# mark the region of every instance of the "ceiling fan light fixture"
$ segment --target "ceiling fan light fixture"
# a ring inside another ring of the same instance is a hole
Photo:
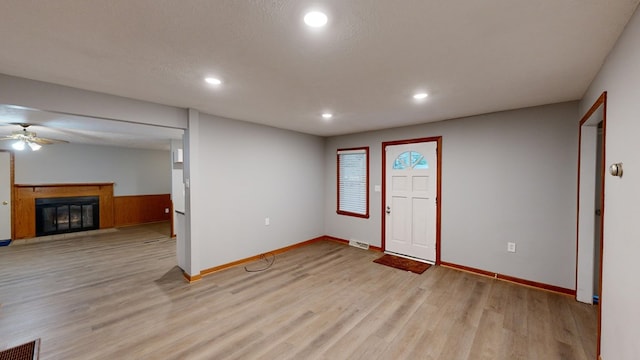
[[[23,140],[19,140],[12,144],[12,148],[16,150],[21,151],[25,149],[25,143]]]
[[[55,139],[38,137],[35,132],[26,131],[30,124],[22,123],[19,124],[23,129],[20,131],[14,131],[11,135],[0,137],[0,141],[7,140],[14,141],[11,145],[14,150],[21,151],[26,148],[27,144],[32,151],[37,151],[41,149],[43,145],[58,143],[68,143],[68,141]]]

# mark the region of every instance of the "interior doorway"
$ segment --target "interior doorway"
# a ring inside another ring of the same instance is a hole
[[[160,209],[164,213],[154,212],[151,220],[160,219],[174,221],[172,206],[184,211],[184,192],[180,187],[183,183],[182,179],[183,147],[183,140],[185,129],[160,125],[147,124],[125,119],[118,119],[33,108],[23,106],[2,104],[0,110],[3,116],[0,120],[0,135],[9,135],[25,123],[40,137],[64,140],[74,146],[95,146],[124,149],[130,148],[138,154],[152,154],[153,151],[166,152],[166,163],[171,170],[156,177],[140,177],[132,172],[128,182],[116,184],[121,192],[116,194],[127,209],[137,209],[136,217],[132,217],[128,214],[121,216],[121,220],[149,221],[148,212],[139,211],[145,203]],[[33,165],[15,174],[18,183],[75,183],[94,182],[98,177],[106,182],[117,181],[104,171],[98,175],[91,173],[76,171],[72,162],[61,156],[59,162],[66,166],[67,172],[58,174],[50,179],[45,171],[32,171],[37,167]],[[96,151],[83,152],[82,157],[88,163],[108,160],[105,164],[118,169],[117,159],[100,157],[107,153]],[[34,154],[28,147],[24,152],[15,152],[16,162],[26,163],[40,154],[47,151],[46,147]],[[13,140],[0,142],[0,150],[11,149]],[[170,194],[170,202],[156,196]],[[19,227],[13,222],[13,236]],[[123,171],[119,176],[126,177],[130,173]],[[153,186],[149,186],[145,181],[154,180]],[[56,148],[64,147],[68,144],[56,144]],[[56,163],[58,159],[52,159],[50,154],[50,163]],[[171,183],[171,188],[166,188],[166,183]],[[116,156],[116,152],[110,152],[111,156]],[[17,216],[13,207],[13,218]],[[153,161],[144,164],[157,164]],[[3,205],[0,198],[0,210]],[[169,235],[175,235],[171,229]]]
[[[8,151],[0,150],[0,243],[4,244],[9,242],[13,239],[12,224],[12,210],[13,167],[12,153]]]
[[[576,299],[581,302],[600,305],[602,301],[601,295],[602,283],[602,255],[605,243],[603,226],[605,213],[604,203],[606,147],[606,101],[607,95],[604,91],[580,121],[579,139],[577,218],[577,250],[576,273]],[[598,309],[597,353],[600,354],[601,310],[601,305]]]

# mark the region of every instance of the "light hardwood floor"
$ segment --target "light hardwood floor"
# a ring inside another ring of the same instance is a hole
[[[595,359],[596,308],[576,302],[573,298],[441,267],[432,267],[420,276],[372,263],[380,254],[329,242],[320,242],[279,255],[271,268],[265,272],[249,273],[241,266],[210,275],[193,284],[187,284],[175,264],[175,241],[168,238],[166,224],[137,226],[95,236],[0,248],[0,349],[41,338],[41,359],[455,359]],[[259,268],[264,264],[259,262],[246,265],[250,268]]]

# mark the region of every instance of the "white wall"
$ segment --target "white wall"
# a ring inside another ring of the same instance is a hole
[[[199,227],[196,233],[192,233],[191,242],[197,241],[201,268],[205,269],[262,253],[323,235],[324,161],[324,138],[249,123],[200,114],[197,132],[189,132],[190,142],[196,136],[197,154],[191,154],[191,160],[197,161],[197,171],[190,170],[192,189],[198,200],[191,203],[191,213],[198,214],[195,220]],[[270,217],[270,226],[265,226],[265,217]]]
[[[442,233],[441,240],[442,260],[454,263],[571,289],[575,289],[577,135],[578,136],[577,103],[572,102],[491,114],[408,127],[328,138],[325,152],[326,181],[325,194],[325,233],[339,238],[363,240],[379,247],[381,241],[381,193],[373,191],[375,185],[381,185],[381,142],[443,135],[442,158]],[[371,178],[370,219],[355,218],[336,214],[336,149],[341,148],[370,146],[370,174]],[[508,241],[517,242],[517,253],[507,253]]]
[[[592,125],[589,121],[582,126],[580,142],[580,184],[578,220],[578,245],[577,249],[578,255],[576,300],[590,304],[593,302],[594,289],[599,288],[593,286],[595,269],[594,255],[596,242],[599,246],[600,241],[596,241],[596,209],[601,207],[597,206],[596,195],[597,181],[596,183],[597,165],[598,132],[597,123]]]
[[[607,105],[606,152],[605,167],[617,162],[623,162],[624,174],[621,179],[607,175],[605,179],[604,245],[603,255],[602,326],[601,352],[603,360],[617,360],[640,359],[640,289],[638,278],[640,271],[640,222],[640,143],[638,137],[640,127],[640,11],[636,11],[590,87],[580,105],[580,115],[584,114],[602,92],[607,91],[608,96]]]
[[[179,163],[174,162],[174,153],[178,150],[183,151],[183,157],[184,155],[184,146],[182,140],[171,140],[171,158],[170,162],[171,170],[171,199],[173,204],[174,210],[180,211],[184,213],[186,207],[185,202],[184,169],[183,162]],[[177,215],[175,211],[172,213],[174,224],[177,224]]]
[[[114,191],[114,196],[133,195],[160,194],[171,193],[171,176],[170,151],[122,148],[76,144],[55,144],[44,146],[41,150],[33,152],[28,150],[15,152],[15,183],[21,184],[72,183],[115,182]]]

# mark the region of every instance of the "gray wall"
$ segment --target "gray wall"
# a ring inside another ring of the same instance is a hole
[[[442,156],[442,237],[442,260],[454,263],[571,289],[575,288],[577,138],[578,132],[578,103],[572,102],[491,114],[408,127],[328,138],[325,151],[326,182],[325,193],[325,234],[341,238],[361,240],[379,246],[381,242],[381,192],[374,192],[374,185],[381,185],[381,142],[443,135]],[[336,166],[335,153],[338,148],[356,147],[370,146],[370,174],[371,178],[370,201],[370,220],[336,215]],[[517,242],[517,253],[507,253],[508,241]]]
[[[117,120],[133,121],[139,123],[185,129],[187,125],[187,113],[186,109],[95,92],[60,85],[0,74],[0,104],[18,105],[41,110]]]
[[[605,175],[605,188],[604,230],[602,312],[602,359],[640,359],[640,312],[637,307],[640,302],[640,288],[637,277],[640,272],[640,262],[637,257],[640,252],[640,170],[640,142],[637,137],[640,132],[640,32],[640,11],[636,10],[623,33],[609,55],[580,104],[580,115],[584,114],[603,91],[608,92],[605,166],[609,167],[612,163],[623,162],[624,173],[622,178]]]
[[[189,136],[197,136],[198,150],[189,160],[198,162],[197,179],[191,179],[197,201],[191,203],[191,212],[197,217],[196,222],[200,227],[192,236],[200,255],[200,268],[205,269],[259,254],[323,235],[324,141],[319,137],[233,120],[200,114],[198,132]],[[270,217],[270,226],[265,226],[265,217]]]
[[[171,193],[171,164],[169,151],[136,149],[76,144],[56,144],[46,146],[35,152],[28,150],[15,152],[15,183],[21,184],[72,183],[115,182],[114,196],[131,195],[162,194]]]

